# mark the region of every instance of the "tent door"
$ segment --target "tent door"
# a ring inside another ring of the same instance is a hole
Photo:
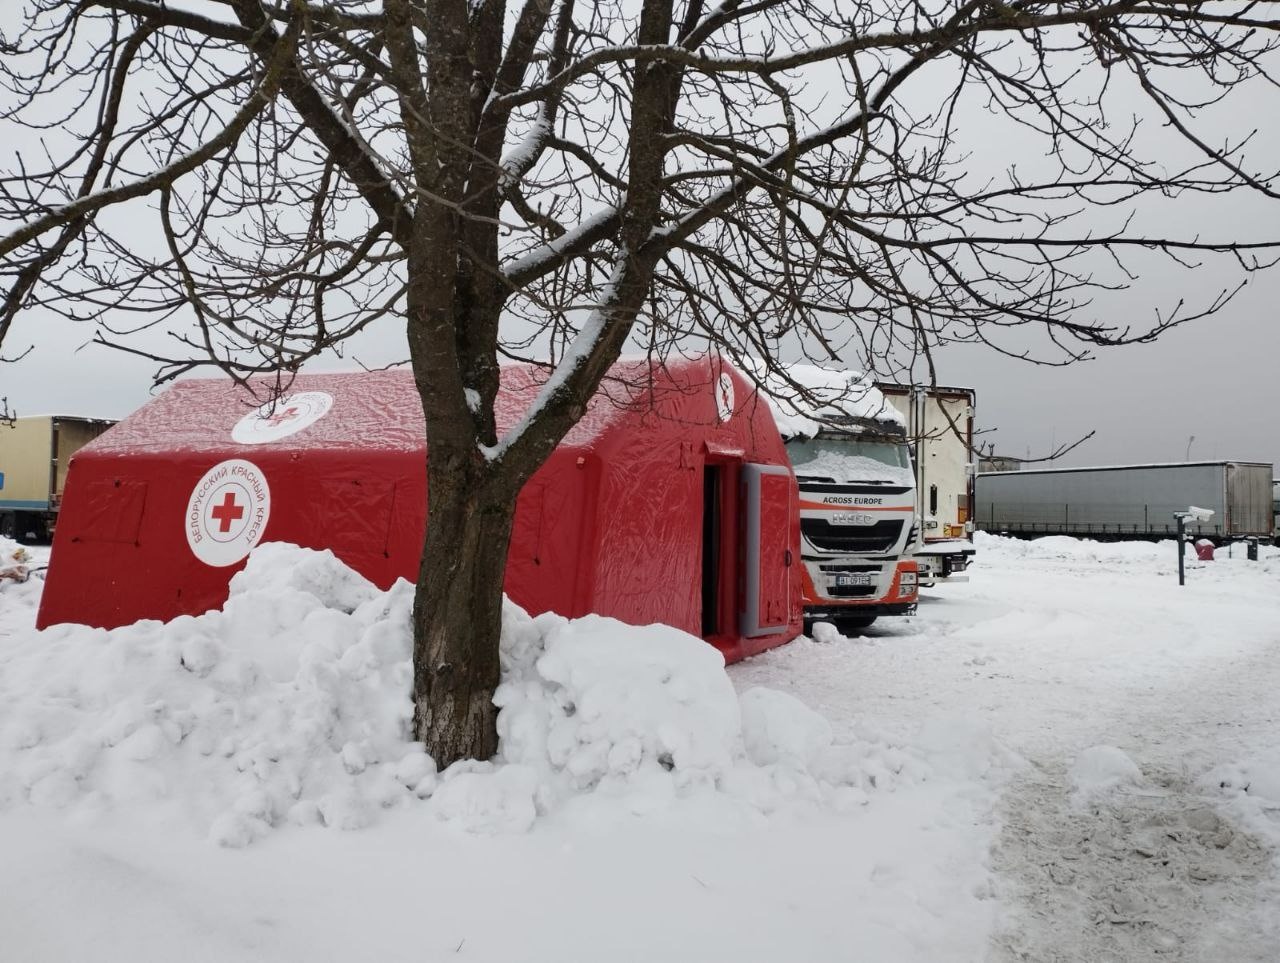
[[[720,602],[722,583],[721,567],[723,524],[722,467],[709,463],[704,468],[703,489],[701,600],[701,633],[704,639],[719,634],[721,630],[721,607]]]
[[[778,465],[747,464],[742,467],[742,496],[744,529],[743,592],[739,616],[739,628],[742,636],[750,638],[784,631],[789,624],[791,575],[789,570],[794,561],[791,552],[792,484],[789,469]]]
[[[704,639],[733,637],[735,633],[735,619],[738,609],[741,532],[739,502],[739,481],[742,464],[739,459],[719,457],[708,453],[702,468],[701,575],[700,595],[701,609],[700,631]]]

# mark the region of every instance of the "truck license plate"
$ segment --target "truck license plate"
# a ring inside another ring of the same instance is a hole
[[[836,575],[836,587],[842,587],[868,586],[872,584],[872,579],[870,573],[856,573],[854,574],[840,574]]]

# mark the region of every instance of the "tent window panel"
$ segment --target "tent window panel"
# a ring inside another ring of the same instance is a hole
[[[81,501],[86,507],[81,524],[72,541],[87,543],[137,544],[145,508],[148,484],[142,481],[121,479],[103,479],[92,482],[85,487]]]

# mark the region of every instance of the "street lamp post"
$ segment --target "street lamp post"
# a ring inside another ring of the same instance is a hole
[[[1186,516],[1181,513],[1176,513],[1177,529],[1178,571],[1179,586],[1185,585],[1185,530]]]
[[[1201,522],[1206,521],[1214,515],[1214,511],[1191,506],[1187,510],[1174,513],[1177,525],[1178,577],[1180,586],[1185,585],[1185,542],[1186,524],[1189,518]],[[1190,441],[1187,446],[1189,453]]]

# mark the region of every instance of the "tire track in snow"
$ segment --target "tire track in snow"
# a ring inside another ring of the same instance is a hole
[[[1185,772],[1148,773],[1145,786],[1123,788],[1082,803],[1072,802],[1070,778],[1063,765],[1035,767],[1013,782],[1004,796],[1004,828],[993,854],[993,866],[1002,879],[1003,899],[1018,904],[1014,915],[994,939],[992,961],[1033,961],[1037,963],[1163,961],[1257,963],[1275,961],[1280,953],[1276,920],[1269,904],[1275,899],[1271,850],[1222,816],[1218,801],[1200,794]]]
[[[1005,903],[1013,909],[994,939],[991,956],[993,963],[1135,963],[1139,961],[1177,961],[1183,963],[1274,963],[1280,959],[1280,887],[1275,850],[1227,815],[1227,800],[1198,781],[1216,763],[1238,757],[1260,735],[1275,731],[1274,694],[1280,681],[1280,648],[1268,647],[1252,656],[1204,667],[1194,681],[1113,704],[1082,705],[1095,720],[1047,759],[1045,754],[1009,785],[1001,801],[1003,829],[992,855]],[[1068,767],[1071,741],[1080,749],[1127,733],[1126,748],[1144,772],[1142,783],[1085,798],[1075,797]]]

